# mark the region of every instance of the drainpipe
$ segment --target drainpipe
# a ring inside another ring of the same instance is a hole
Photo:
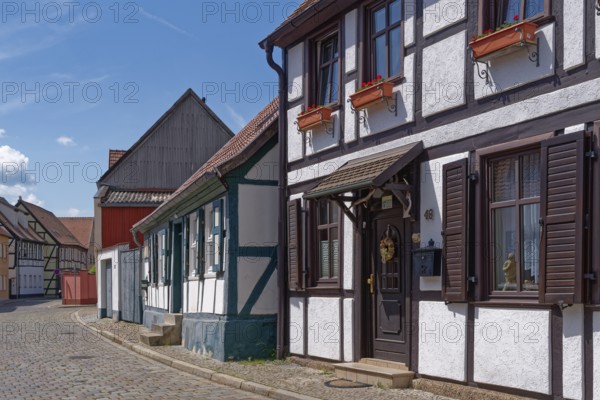
[[[286,218],[286,203],[287,195],[286,188],[287,184],[286,157],[287,142],[286,127],[286,80],[284,70],[273,59],[273,52],[274,44],[268,39],[260,43],[260,47],[265,50],[268,64],[277,74],[279,79],[279,88],[278,92],[279,102],[278,135],[279,157],[279,202],[278,219],[279,223],[278,240],[278,266],[277,270],[278,292],[279,299],[278,304],[277,333],[277,358],[281,359],[285,357],[286,341],[287,298],[286,281],[287,260],[285,251],[286,245],[286,231],[287,227]]]

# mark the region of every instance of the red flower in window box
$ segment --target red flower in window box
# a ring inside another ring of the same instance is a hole
[[[298,115],[297,119],[298,131],[305,131],[325,122],[330,122],[333,109],[328,107],[322,106],[317,106],[313,104],[305,111]]]
[[[477,60],[508,48],[514,45],[525,43],[535,45],[536,41],[535,31],[537,28],[537,24],[527,21],[514,24],[508,24],[508,26],[487,35],[488,29],[483,36],[471,41],[469,44],[473,53],[473,57]]]
[[[387,82],[379,75],[373,80],[362,84],[360,89],[355,93],[350,96],[350,100],[354,109],[357,110],[363,109],[380,102],[387,98],[391,98],[393,95],[393,90],[394,84],[391,82]]]

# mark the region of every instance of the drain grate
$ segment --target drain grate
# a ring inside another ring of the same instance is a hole
[[[365,384],[357,382],[354,382],[343,379],[336,379],[329,381],[325,382],[325,386],[333,388],[346,389],[365,388],[373,386],[371,385]]]
[[[69,359],[76,360],[83,360],[92,359],[95,357],[91,356],[85,355],[82,355],[78,356],[72,356],[68,357]]]

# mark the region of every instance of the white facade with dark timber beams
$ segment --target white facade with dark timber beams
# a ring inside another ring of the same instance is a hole
[[[142,334],[142,340],[164,344],[181,344],[189,349],[222,361],[270,357],[276,344],[277,300],[277,228],[278,186],[277,103],[275,99],[184,183],[171,197],[147,217],[134,225],[132,232],[144,234],[144,246],[142,252],[142,279],[147,282],[144,298],[143,324],[149,328],[173,319],[181,318],[179,337],[157,338]]]
[[[287,282],[285,324],[277,339],[294,355],[349,363],[371,358],[401,362],[417,375],[540,398],[600,399],[600,192],[600,20],[596,1],[587,0],[369,1],[307,0],[276,30],[260,44],[269,54],[274,45],[283,49],[281,118],[286,131],[279,143],[285,157],[287,217],[284,238],[287,255],[280,263]]]

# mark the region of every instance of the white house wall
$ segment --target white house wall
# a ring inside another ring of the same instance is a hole
[[[243,246],[262,247],[275,246],[278,241],[277,233],[278,219],[277,213],[272,211],[278,209],[278,188],[275,186],[251,185],[241,184],[239,187],[238,216],[239,224],[239,245]]]
[[[167,311],[169,310],[170,290],[170,286],[160,283],[154,286],[149,286],[147,292],[148,293],[147,298],[146,305],[154,308],[161,309]]]
[[[238,297],[238,303],[237,308],[240,312],[246,304],[252,291],[260,278],[265,272],[272,259],[265,257],[260,258],[238,257],[237,267]],[[269,280],[267,285],[256,303],[251,310],[251,314],[256,315],[277,314],[277,290],[276,273],[273,273]]]
[[[474,382],[497,385],[547,394],[551,394],[551,363],[550,310],[507,309],[475,307],[474,363]]]
[[[474,68],[473,80],[474,84],[475,98],[480,99],[489,96],[551,76],[555,73],[555,39],[556,23],[550,23],[537,30],[535,35],[540,39],[539,60],[539,67],[529,59],[527,50],[524,48],[519,51],[489,61],[489,69],[480,64],[480,68],[487,71],[490,77],[489,85],[486,84],[486,80],[478,75],[477,68]]]
[[[563,0],[563,25],[565,28],[563,31],[563,39],[564,59],[563,66],[565,70],[571,69],[585,63],[585,14],[584,9],[586,2],[585,0]]]
[[[418,141],[423,141],[424,147],[427,148],[478,135],[482,133],[507,126],[506,115],[511,115],[510,123],[515,124],[561,112],[587,104],[600,101],[600,77],[579,84],[512,104],[435,128],[358,151],[325,161],[318,162],[310,166],[293,170],[288,173],[289,185],[296,184],[330,174],[333,168],[338,168],[351,159],[378,153],[387,150]],[[563,128],[557,125],[557,129]]]
[[[356,140],[357,140],[356,123],[356,115],[352,112],[352,108],[351,103],[346,102],[343,104],[344,108],[344,140],[347,144]],[[347,96],[355,93],[357,85],[357,80],[353,80],[345,83],[345,92]]]
[[[340,314],[341,300],[338,298],[328,298],[312,297],[308,299],[308,309],[307,313],[308,317],[307,325],[308,345],[308,355],[316,357],[334,360],[341,360],[341,333],[342,327],[340,319]]]
[[[567,308],[562,311],[563,317],[563,394],[566,398],[578,400],[583,399],[584,395],[584,360],[583,353],[584,321],[584,307],[580,303]]]
[[[430,116],[437,113],[463,105],[466,101],[465,86],[466,31],[462,31],[452,36],[443,39],[423,49],[423,60],[422,105],[423,109],[422,113],[424,117]],[[444,54],[443,63],[440,59],[440,54]]]
[[[406,47],[411,46],[415,44],[415,40],[416,8],[416,0],[409,0],[404,2],[405,7],[404,12],[404,46]]]
[[[466,364],[467,304],[453,304],[447,305],[443,302],[435,302],[421,301],[419,305],[419,322],[418,337],[414,339],[418,341],[419,355],[418,360],[419,372],[426,375],[441,377],[458,381],[466,381]]]
[[[423,33],[425,37],[429,36],[434,33],[464,20],[466,16],[466,0],[423,0]]]
[[[299,160],[303,157],[304,139],[304,134],[298,132],[295,124],[297,116],[302,112],[302,106],[299,105],[295,107],[288,110],[287,117],[288,124],[287,128],[288,136],[288,160],[291,161]]]
[[[204,280],[204,292],[201,310],[205,313],[215,313],[215,305],[216,283],[216,278],[210,278]]]
[[[128,250],[127,244],[122,246],[117,246],[106,249],[100,250],[97,257],[97,292],[98,300],[97,305],[99,309],[106,309],[107,305],[106,292],[106,279],[105,275],[106,271],[105,266],[106,262],[110,261],[111,265],[111,274],[112,308],[114,312],[120,310],[119,305],[119,250]]]
[[[40,266],[31,266],[32,262],[24,261],[23,264],[19,265],[18,271],[19,275],[18,282],[20,295],[31,296],[43,295],[44,291],[44,286],[43,281],[44,273],[43,262],[39,262]]]
[[[345,362],[350,362],[354,361],[353,336],[354,330],[354,320],[353,316],[354,306],[354,299],[348,298],[343,299],[343,330],[344,334],[343,343],[343,357]]]
[[[357,15],[357,10],[353,10],[346,14],[344,19],[345,27],[345,34],[344,38],[345,48],[345,72],[348,73],[355,71],[357,67],[357,30],[358,26]]]
[[[306,132],[306,155],[311,155],[330,149],[337,147],[339,143],[340,131],[340,113],[338,109],[331,114],[331,123],[324,125],[320,125]],[[328,133],[327,129],[333,129],[333,133]]]
[[[288,76],[288,101],[293,101],[303,97],[303,88],[304,44],[301,43],[289,49],[287,56]]]
[[[421,247],[428,246],[429,239],[433,239],[436,247],[441,248],[442,244],[442,239],[443,199],[442,195],[443,185],[443,166],[448,163],[468,157],[468,153],[465,152],[421,163],[420,170],[420,209],[422,214],[427,210],[433,210],[433,219],[427,220],[424,218],[420,218],[420,225]],[[440,275],[430,277],[420,277],[420,291],[438,291],[442,289],[442,283]]]
[[[593,312],[593,334],[592,338],[593,344],[593,375],[597,379],[594,379],[593,386],[593,398],[596,400],[600,400],[600,379],[597,378],[600,376],[600,312]]]
[[[343,220],[343,258],[343,286],[344,290],[354,290],[354,234],[354,225],[348,217],[344,215]],[[351,206],[348,202],[346,205]]]
[[[272,149],[267,152],[250,170],[245,176],[245,179],[254,180],[263,180],[278,181],[279,177],[279,146],[275,145]]]
[[[304,348],[304,336],[307,328],[304,325],[304,313],[305,303],[304,298],[296,297],[290,297],[289,304],[289,315],[290,323],[289,327],[290,349],[290,353],[298,355],[305,355]]]

